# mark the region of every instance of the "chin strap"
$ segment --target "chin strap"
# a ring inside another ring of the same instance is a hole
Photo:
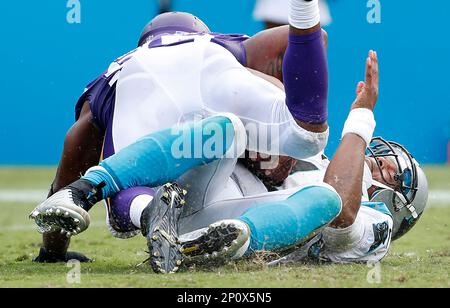
[[[373,180],[372,183],[372,185],[377,187],[389,190],[393,192],[406,207],[411,213],[414,219],[418,219],[420,217],[419,216],[416,209],[415,208],[412,204],[408,203],[404,196],[399,192],[396,191],[390,187],[386,185],[375,180]]]

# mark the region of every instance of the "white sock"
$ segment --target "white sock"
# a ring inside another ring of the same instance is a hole
[[[130,209],[130,217],[132,222],[135,227],[140,229],[141,227],[141,217],[144,210],[149,204],[153,199],[153,197],[149,195],[141,195],[139,196],[138,196],[132,201]]]
[[[320,19],[319,0],[313,0],[309,2],[304,0],[290,0],[289,21],[290,25],[298,29],[309,29],[315,26],[320,23]]]

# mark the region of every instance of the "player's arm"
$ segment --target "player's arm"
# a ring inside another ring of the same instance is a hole
[[[283,83],[283,61],[288,44],[289,25],[275,28],[262,31],[251,37],[243,43],[246,55],[246,66],[253,70],[258,71],[270,76],[274,77]],[[327,49],[328,43],[328,33],[322,29],[322,33],[325,49]]]
[[[244,42],[244,46],[246,51],[247,67],[255,71],[263,73],[261,77],[268,80],[267,75],[276,78],[283,83],[283,67],[284,59],[288,45],[288,39],[290,31],[290,26],[283,26],[273,29],[263,31]],[[326,121],[323,123],[313,123],[307,120],[300,120],[296,118],[298,125],[309,131],[316,132],[323,132],[328,129],[328,125]],[[297,31],[299,35],[305,34],[307,35],[316,31],[320,30],[320,26],[310,29]],[[324,49],[326,52],[328,41],[328,35],[326,31],[321,28]],[[322,93],[320,96],[325,100],[322,104],[326,103],[326,97],[327,89],[319,89],[318,94]],[[307,55],[303,59],[297,60],[298,67],[306,66],[302,62],[308,62]],[[327,85],[327,74],[324,74],[322,83],[320,80],[316,84]],[[301,97],[295,99],[306,100],[310,99]],[[313,76],[316,74],[308,74],[308,76]],[[324,62],[324,56],[320,61]],[[304,75],[308,72],[300,72]],[[302,85],[307,81],[303,80]],[[302,90],[302,93],[306,92]]]
[[[357,216],[361,204],[363,175],[364,171],[365,150],[370,142],[375,126],[375,122],[373,116],[373,111],[377,102],[378,96],[378,62],[377,53],[370,51],[366,64],[366,81],[358,83],[357,92],[357,97],[352,107],[352,110],[345,126],[342,141],[327,170],[324,181],[334,187],[343,200],[343,209],[340,215],[332,222],[331,227],[338,228],[346,228],[352,226]]]
[[[101,153],[103,138],[104,140],[104,132],[99,129],[92,121],[92,114],[90,110],[88,102],[86,102],[83,107],[80,117],[76,123],[70,128],[65,138],[63,153],[58,168],[57,173],[50,190],[49,197],[61,189],[80,178],[89,168],[98,164]],[[38,257],[34,260],[37,262],[63,262],[67,259],[77,259],[80,261],[89,261],[86,257],[80,254],[74,253],[66,253],[71,241],[65,236],[58,233],[47,233],[43,235],[43,246]]]
[[[282,27],[264,32],[245,42],[244,46],[246,50],[247,67],[267,73],[283,81],[286,94],[285,103],[298,126],[310,132],[321,133],[328,133],[328,68],[326,56],[326,46],[327,36],[323,32],[320,25],[320,16],[318,0],[291,0],[289,6],[289,16],[290,26]]]
[[[255,70],[276,78],[282,82],[283,80],[282,70],[284,57],[288,43],[289,25],[268,30],[262,31],[247,40],[243,43],[246,54],[246,66],[251,69]]]
[[[100,159],[105,133],[94,124],[92,114],[89,107],[89,103],[85,102],[78,120],[69,130],[66,135],[64,143],[64,149],[57,171],[55,178],[52,185],[51,194],[56,192],[73,182],[77,180],[90,168],[98,164]]]

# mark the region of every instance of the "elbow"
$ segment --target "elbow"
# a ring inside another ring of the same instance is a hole
[[[350,227],[355,223],[357,216],[357,214],[351,211],[349,211],[343,210],[340,216],[338,216],[332,224],[332,227],[339,229],[344,229]]]
[[[354,224],[357,218],[360,206],[360,204],[361,200],[357,201],[358,200],[349,200],[345,201],[345,199],[343,203],[343,208],[340,214],[331,224],[333,228],[342,229],[350,227]]]
[[[324,132],[319,133],[308,131],[304,129],[299,126],[296,127],[295,139],[289,140],[286,144],[287,147],[284,152],[293,157],[297,159],[303,159],[315,156],[324,151],[325,147],[327,146],[329,135],[329,128]]]

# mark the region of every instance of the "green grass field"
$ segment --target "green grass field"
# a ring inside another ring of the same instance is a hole
[[[40,236],[34,229],[33,223],[27,219],[27,215],[35,206],[34,202],[27,201],[30,194],[38,195],[48,187],[54,173],[53,168],[0,168],[0,287],[233,287],[363,287],[450,287],[449,273],[450,269],[450,201],[447,196],[450,191],[450,168],[438,167],[427,167],[427,173],[430,179],[431,189],[438,192],[431,196],[430,207],[413,231],[400,240],[394,243],[390,254],[381,264],[381,284],[371,284],[367,282],[367,276],[371,268],[365,265],[294,266],[290,267],[268,268],[262,263],[255,260],[228,264],[222,267],[203,269],[187,269],[178,274],[165,276],[153,274],[147,265],[137,266],[146,258],[144,238],[123,241],[114,239],[109,235],[104,222],[104,209],[99,205],[92,214],[93,227],[73,241],[71,249],[85,253],[96,262],[81,266],[81,284],[68,284],[66,277],[70,269],[65,264],[47,265],[34,264],[30,261],[37,253],[41,242]]]

